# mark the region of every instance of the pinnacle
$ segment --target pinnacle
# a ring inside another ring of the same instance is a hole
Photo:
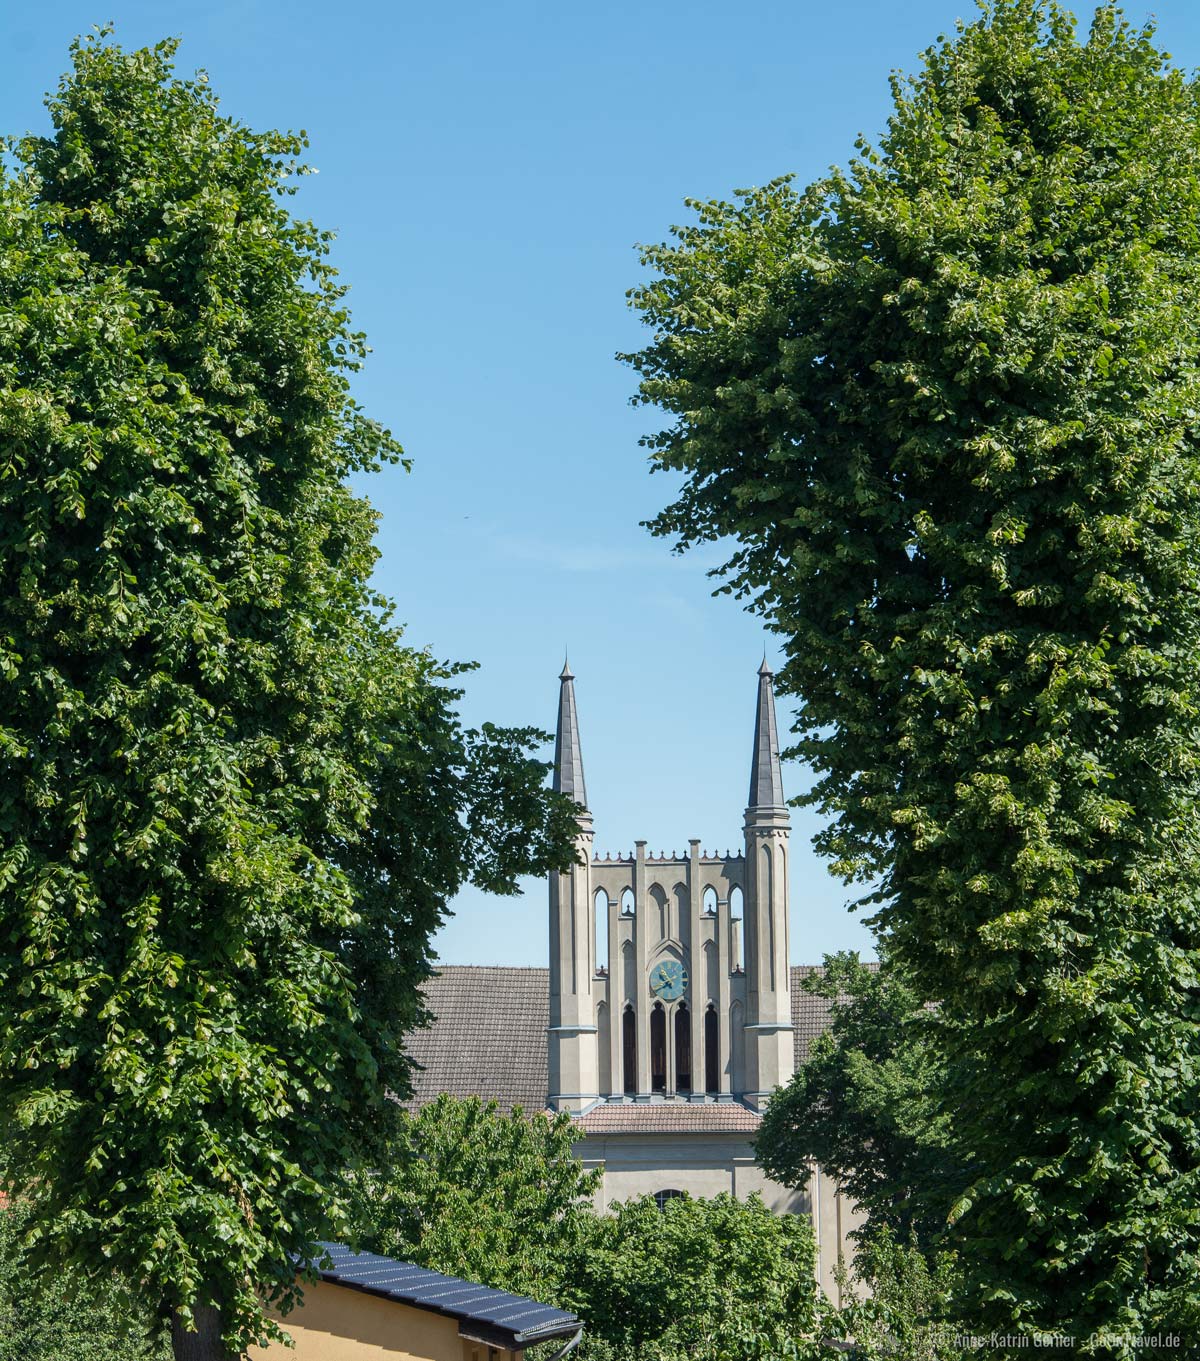
[[[583,809],[587,809],[587,801],[574,688],[574,677],[570,670],[568,661],[564,658],[564,666],[559,678],[561,682],[552,788],[569,796]]]
[[[759,679],[752,754],[752,762],[748,809],[769,809],[783,811],[785,807],[771,670],[765,655],[758,671]]]

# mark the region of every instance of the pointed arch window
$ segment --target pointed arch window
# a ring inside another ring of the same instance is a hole
[[[715,1007],[711,1003],[706,1010],[704,1020],[705,1082],[706,1093],[718,1093],[719,1087],[718,1019]]]
[[[661,1003],[656,1002],[650,1016],[650,1035],[651,1091],[656,1092],[664,1092],[666,1088],[666,1013]]]
[[[681,1003],[675,1013],[674,1024],[676,1091],[689,1093],[692,1089],[692,1062],[691,1019],[686,1003]]]
[[[740,887],[734,886],[730,892],[729,899],[730,907],[731,951],[732,969],[735,974],[744,971],[743,938],[744,895]]]
[[[609,962],[608,952],[610,900],[604,888],[599,888],[594,895],[595,967],[596,974],[607,974]]]
[[[637,1090],[637,1051],[636,1018],[633,1008],[627,1005],[624,1010],[622,1020],[622,1055],[623,1089],[626,1094],[635,1094]]]

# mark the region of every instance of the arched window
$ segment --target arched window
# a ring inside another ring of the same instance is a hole
[[[654,1199],[659,1210],[662,1211],[668,1201],[685,1198],[685,1193],[677,1189],[664,1189],[654,1193]]]
[[[666,1087],[666,1015],[661,1003],[656,1002],[650,1016],[650,1046],[651,1090],[655,1092],[664,1092]]]
[[[704,1020],[705,1080],[705,1089],[707,1093],[717,1093],[719,1089],[719,1067],[718,1020],[715,1007],[710,1004],[706,1010]]]
[[[692,1055],[690,1014],[685,1003],[681,1003],[676,1011],[674,1021],[676,1091],[689,1093],[692,1089]]]
[[[622,915],[633,917],[635,913],[635,902],[633,890],[629,888],[625,888],[622,892],[620,900],[620,908]]]
[[[623,1089],[626,1094],[637,1094],[637,1056],[636,1017],[632,1006],[625,1006],[622,1019],[622,1051]]]
[[[731,933],[731,945],[732,967],[734,972],[741,972],[744,967],[742,925],[744,897],[741,889],[735,886],[730,893]]]
[[[609,899],[605,890],[601,888],[596,891],[594,898],[595,948],[596,973],[608,973],[608,947]]]
[[[704,889],[702,897],[702,908],[704,915],[713,916],[717,915],[718,901],[718,896],[715,888],[710,885]]]

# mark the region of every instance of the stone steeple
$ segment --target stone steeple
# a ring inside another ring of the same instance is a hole
[[[569,795],[583,810],[588,809],[574,688],[574,676],[569,667],[569,663],[565,660],[561,675],[553,776],[553,790]]]
[[[759,679],[748,806],[751,810],[784,810],[786,806],[783,794],[779,747],[773,689],[773,674],[764,655],[758,674]]]
[[[783,792],[772,676],[765,657],[760,665],[749,798],[745,816],[745,843],[746,1067],[746,1103],[762,1108],[776,1087],[790,1080],[794,1066],[788,936],[788,844],[790,821]]]
[[[568,870],[550,874],[550,1025],[547,1033],[549,1090],[548,1103],[555,1109],[582,1110],[599,1098],[595,938],[593,894],[591,879],[593,824],[587,803],[572,671],[565,660],[561,676],[552,788],[572,799],[576,805],[575,861]]]

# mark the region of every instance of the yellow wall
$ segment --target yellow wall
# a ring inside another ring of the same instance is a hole
[[[304,1303],[280,1321],[296,1342],[293,1350],[278,1343],[268,1348],[251,1348],[249,1361],[490,1361],[506,1361],[523,1355],[470,1342],[460,1337],[455,1320],[339,1285],[322,1282],[304,1287]]]

